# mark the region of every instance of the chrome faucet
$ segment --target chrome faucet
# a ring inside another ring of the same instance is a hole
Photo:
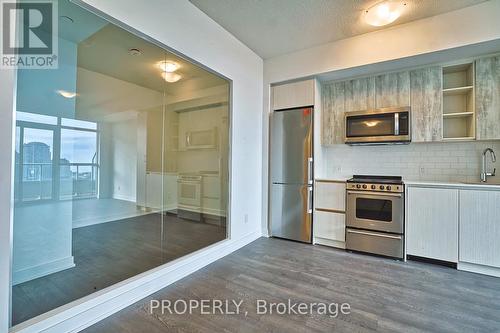
[[[487,163],[486,158],[486,154],[489,152],[491,156],[491,160],[494,164],[496,161],[496,156],[492,148],[487,148],[483,151],[482,158],[482,171],[480,176],[482,182],[486,182],[487,181],[487,177],[491,176],[495,176],[496,170],[496,168],[493,169],[493,172],[487,172],[486,169],[486,165]]]

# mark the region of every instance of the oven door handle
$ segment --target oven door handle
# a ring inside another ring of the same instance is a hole
[[[401,198],[402,197],[402,193],[398,193],[382,192],[373,193],[373,192],[354,191],[347,191],[347,194],[356,194],[369,195],[384,196],[388,196]]]
[[[401,240],[402,238],[402,236],[391,235],[378,233],[374,233],[363,231],[359,231],[355,230],[347,229],[348,234],[349,233],[365,235],[379,237],[394,239]]]

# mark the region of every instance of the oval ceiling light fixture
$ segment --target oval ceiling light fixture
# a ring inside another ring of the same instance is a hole
[[[387,25],[393,22],[398,18],[399,18],[404,9],[406,2],[398,0],[387,0],[378,3],[367,9],[364,13],[364,18],[367,23],[373,26],[382,26]]]
[[[57,90],[56,92],[63,97],[66,98],[70,99],[76,97],[78,94],[76,92],[72,92],[64,90]]]
[[[176,71],[176,70],[180,68],[180,65],[177,63],[173,61],[160,61],[158,64],[158,66],[163,72],[172,73]]]
[[[132,56],[138,56],[142,55],[142,51],[140,49],[136,48],[131,48],[128,50],[128,54]]]
[[[176,73],[168,72],[164,71],[166,72],[162,72],[161,74],[164,80],[170,83],[173,83],[179,81],[182,77],[181,75]]]

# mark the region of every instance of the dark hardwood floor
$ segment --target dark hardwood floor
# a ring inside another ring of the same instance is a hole
[[[171,214],[164,215],[163,230],[160,214],[149,214],[122,220],[73,229],[73,254],[76,266],[72,268],[17,285],[12,288],[13,325],[24,321],[136,275],[190,253],[226,238],[226,228],[214,225],[181,219]]]
[[[253,243],[123,310],[84,331],[88,333],[101,332],[331,332],[490,332],[500,332],[500,279],[476,274],[458,271],[451,268],[416,262],[403,262],[281,240],[261,238]],[[150,315],[150,303],[151,299],[162,300],[217,299],[242,300],[247,315],[202,315],[199,311],[191,315],[177,315],[163,314],[157,309]],[[296,302],[350,303],[352,313],[332,318],[327,315],[257,315],[255,303],[259,299],[275,302],[285,302],[289,299]]]

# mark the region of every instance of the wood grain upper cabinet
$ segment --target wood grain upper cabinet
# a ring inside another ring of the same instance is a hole
[[[403,72],[391,73],[379,75],[375,77],[375,104],[376,108],[395,107],[404,107],[410,105],[410,76],[408,70]]]
[[[365,110],[371,109],[375,108],[375,77],[369,77],[367,78],[362,78],[345,81],[345,112]]]
[[[345,129],[345,121],[344,117],[345,107],[345,82],[336,82],[322,85],[322,103],[321,140],[322,145],[327,145],[340,144],[344,143]]]
[[[410,255],[452,262],[458,262],[458,228],[459,224],[458,217],[458,190],[454,189],[424,188],[416,188],[408,187],[407,205],[408,209],[407,218],[407,253]]]
[[[421,142],[438,141],[442,139],[442,80],[441,67],[437,66],[435,67],[426,68],[410,71],[410,85],[411,95],[410,99],[412,131],[412,142]]]
[[[500,139],[500,55],[494,57],[484,58],[476,60],[476,89],[475,108],[477,117],[476,132],[476,140],[483,140]]]
[[[500,260],[500,192],[496,191],[462,190],[460,194],[460,261],[469,263],[500,268]]]
[[[274,86],[272,88],[273,110],[277,110],[300,107],[310,106],[314,106],[314,80],[308,80]]]

